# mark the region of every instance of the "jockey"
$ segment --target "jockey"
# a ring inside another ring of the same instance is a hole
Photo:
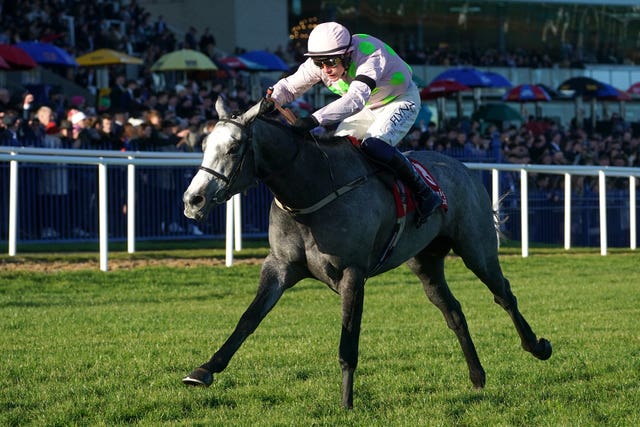
[[[316,127],[338,123],[335,135],[340,136],[352,135],[361,140],[361,148],[367,155],[391,168],[402,180],[408,184],[416,196],[417,218],[418,228],[442,203],[441,197],[429,187],[415,170],[410,161],[396,147],[415,122],[420,108],[420,99],[418,89],[413,81],[411,68],[387,44],[376,38],[365,34],[351,35],[347,28],[336,22],[318,24],[309,35],[307,60],[301,64],[295,73],[278,81],[273,87],[271,98],[282,104],[289,103],[321,81],[334,93],[341,97],[306,117],[298,118],[293,127],[304,133]]]

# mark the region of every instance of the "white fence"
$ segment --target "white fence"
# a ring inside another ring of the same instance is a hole
[[[9,216],[8,251],[10,256],[16,256],[17,240],[18,196],[18,176],[20,163],[76,164],[95,165],[98,169],[100,270],[108,271],[107,168],[112,165],[127,165],[127,246],[129,254],[135,252],[135,198],[136,188],[135,184],[136,166],[199,166],[202,154],[195,153],[118,152],[114,151],[38,149],[34,148],[0,147],[0,161],[9,163]],[[637,246],[636,208],[637,204],[637,178],[640,174],[640,168],[620,167],[527,165],[517,164],[465,163],[469,169],[491,171],[491,196],[495,209],[499,209],[499,172],[520,172],[520,195],[521,246],[522,257],[529,256],[528,215],[528,173],[540,173],[565,175],[564,197],[564,248],[568,250],[571,246],[571,176],[597,176],[599,180],[599,211],[600,249],[601,255],[607,255],[607,246],[606,179],[610,177],[625,177],[629,179],[629,212],[630,248],[635,250]],[[226,263],[229,267],[233,262],[233,251],[241,249],[240,197],[236,196],[227,203],[226,238]]]

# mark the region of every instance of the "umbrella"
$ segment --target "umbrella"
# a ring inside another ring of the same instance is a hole
[[[580,106],[580,104],[583,98],[591,98],[591,118],[592,126],[595,126],[595,101],[597,92],[604,87],[604,83],[592,78],[584,76],[580,76],[576,77],[573,77],[566,80],[558,86],[558,92],[570,92],[575,101],[576,126],[582,127],[584,121],[583,112]]]
[[[0,69],[10,70],[9,69],[11,68],[9,64],[1,57],[0,58]]]
[[[0,44],[0,56],[9,66],[11,70],[28,70],[37,67],[37,64],[31,56],[26,51],[15,45],[4,44]]]
[[[499,123],[507,121],[523,121],[523,119],[519,112],[506,104],[502,103],[489,103],[479,107],[473,115],[473,118],[477,120],[483,120],[489,122],[497,122]]]
[[[636,82],[629,87],[626,92],[632,95],[640,95],[640,82]]]
[[[420,98],[423,100],[429,100],[449,96],[449,95],[463,91],[469,91],[473,88],[453,80],[437,80],[439,81],[434,81],[420,91]]]
[[[98,49],[98,50],[91,52],[76,58],[77,63],[81,66],[101,66],[123,64],[134,64],[139,65],[143,64],[143,60],[125,53],[109,49]]]
[[[496,88],[509,88],[514,85],[505,77],[498,73],[490,71],[484,72],[485,76],[489,78],[490,82],[489,87]]]
[[[432,81],[433,82],[441,80],[452,80],[472,88],[481,87],[491,87],[492,83],[491,77],[486,75],[486,73],[475,68],[471,67],[454,67],[446,70],[435,77]]]
[[[547,91],[542,87],[538,85],[526,84],[521,84],[510,89],[503,97],[503,101],[517,102],[521,102],[550,101],[551,97]]]
[[[521,116],[525,116],[525,111],[524,104],[527,102],[534,102],[535,104],[536,116],[540,116],[540,111],[539,102],[551,101],[551,97],[547,91],[540,85],[522,84],[511,89],[503,96],[503,100],[509,102],[516,102],[520,103],[520,112]]]
[[[536,86],[538,86],[543,89],[549,94],[551,98],[554,98],[558,96],[558,92],[554,89],[549,86],[542,83],[537,83]]]
[[[63,49],[50,43],[36,42],[21,42],[16,45],[24,50],[39,64],[43,64],[69,66],[77,67],[78,64],[73,56]]]
[[[263,50],[256,50],[254,51],[249,51],[238,56],[242,59],[245,59],[261,66],[263,70],[268,71],[290,71],[290,67],[277,55],[273,53]]]
[[[461,92],[466,91],[472,91],[470,87],[452,80],[440,80],[434,81],[420,91],[420,96],[422,100],[426,100],[437,99],[437,110],[439,119],[438,123],[439,127],[446,121],[445,113],[446,109],[445,102],[445,98],[450,95],[456,93],[459,95],[457,107],[459,117],[461,114]]]
[[[631,96],[627,93],[620,90],[611,85],[606,83],[602,83],[602,87],[594,94],[594,97],[599,100],[624,101],[631,100]]]
[[[236,56],[229,56],[218,59],[218,61],[230,68],[234,70],[259,71],[265,71],[264,67],[258,64],[247,59]]]
[[[619,103],[619,109],[621,116],[625,116],[625,107],[624,105],[625,101],[629,101],[632,99],[631,95],[626,92],[622,91],[611,85],[606,83],[602,83],[602,87],[598,90],[592,99],[592,111],[595,111],[595,105],[594,107],[595,99],[602,101],[613,101]],[[608,113],[607,102],[602,102],[603,110],[603,114],[605,117],[609,115]]]
[[[572,92],[572,96],[593,96],[603,85],[603,83],[595,79],[584,76],[577,77],[573,77],[566,80],[558,86],[558,92]]]
[[[174,71],[217,70],[218,68],[210,58],[201,52],[189,49],[182,49],[165,54],[161,57],[152,65],[151,70],[155,72],[160,71]]]

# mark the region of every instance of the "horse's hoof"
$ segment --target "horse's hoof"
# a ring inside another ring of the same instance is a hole
[[[532,355],[541,360],[546,360],[550,358],[552,354],[552,345],[548,340],[544,338],[540,338],[537,343]]]
[[[189,375],[182,379],[182,381],[185,385],[196,386],[203,386],[207,387],[211,385],[213,381],[213,376],[211,372],[201,367],[199,367],[192,371]]]
[[[470,372],[470,378],[474,388],[477,389],[482,389],[485,387],[486,381],[486,375],[484,371],[485,370],[479,370],[481,371]]]

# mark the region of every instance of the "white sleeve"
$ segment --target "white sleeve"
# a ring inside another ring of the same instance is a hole
[[[355,80],[350,85],[346,94],[313,113],[313,115],[318,121],[320,125],[325,125],[339,122],[352,115],[362,110],[365,106],[371,95],[371,89],[367,84],[361,81]]]
[[[272,98],[280,104],[286,104],[291,102],[310,89],[312,86],[321,81],[321,71],[313,62],[310,58],[301,64],[295,73],[285,78],[279,80],[273,87]]]

